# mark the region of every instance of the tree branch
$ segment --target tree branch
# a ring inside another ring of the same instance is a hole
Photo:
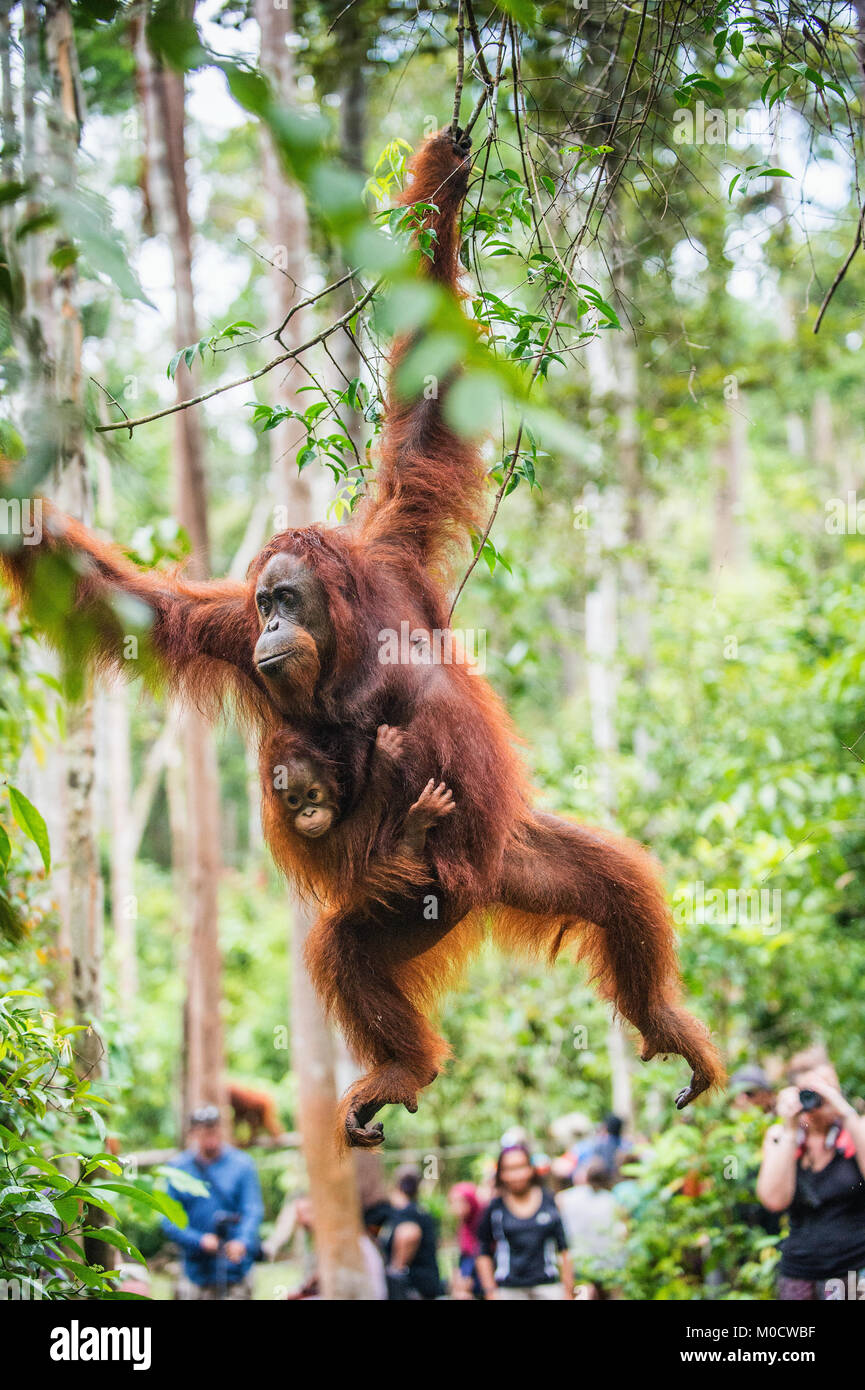
[[[860,213],[853,245],[845,260],[839,269],[822,303],[813,328],[814,335],[818,333],[824,316],[832,299],[844,278],[856,254],[863,242],[863,235],[865,235],[865,205],[864,203]]]
[[[456,140],[459,127],[459,120],[464,78],[464,19],[463,0],[458,0],[457,33],[457,73],[455,87],[451,131],[453,139]]]
[[[119,429],[128,428],[131,434],[134,428],[200,404],[224,392],[255,381],[283,363],[297,358],[303,353],[329,338],[333,333],[346,326],[350,321],[372,298],[382,283],[380,278],[334,323],[296,348],[289,350],[275,358],[256,371],[236,380],[223,384],[203,393],[142,417],[135,418],[96,427],[96,433],[109,432]]]

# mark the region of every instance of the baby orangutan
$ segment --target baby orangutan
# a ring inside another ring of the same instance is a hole
[[[300,755],[287,762],[281,772],[280,790],[285,805],[292,814],[291,819],[294,830],[305,838],[316,839],[329,831],[339,816],[338,793],[335,781],[325,763],[308,756]]]
[[[338,818],[340,810],[336,777],[329,762],[322,756],[309,753],[294,757],[285,764],[280,789],[285,804],[293,814],[292,823],[296,832],[306,838],[317,839],[329,831]],[[444,783],[431,778],[406,814],[396,851],[417,860],[423,859],[427,832],[455,809],[453,793]],[[382,725],[377,730],[371,777],[373,794],[380,793],[380,779],[390,763],[399,762],[405,738],[398,728]]]

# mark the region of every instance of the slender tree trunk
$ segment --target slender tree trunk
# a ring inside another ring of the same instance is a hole
[[[636,364],[623,354],[622,361],[614,361],[606,339],[593,342],[586,358],[594,397],[600,402],[612,396],[616,408],[619,482],[596,496],[590,510],[592,521],[588,534],[585,633],[590,711],[599,787],[599,798],[609,820],[617,819],[618,694],[620,681],[620,613],[622,578],[618,557],[628,528],[627,503],[639,466],[636,414]],[[608,1027],[607,1048],[611,1073],[612,1105],[614,1112],[629,1122],[633,1122],[632,1057],[620,1018],[612,1014]],[[620,383],[619,372],[625,373]]]
[[[308,221],[302,192],[285,178],[279,157],[268,132],[263,131],[261,152],[265,206],[265,223],[269,249],[272,314],[276,323],[283,322],[298,299],[302,298],[308,243]],[[292,0],[278,9],[271,0],[256,0],[255,13],[260,31],[260,65],[278,97],[286,106],[296,102],[294,60],[289,41],[294,33],[294,12]],[[303,427],[297,420],[284,421],[272,431],[271,453],[274,496],[284,504],[290,494],[293,506],[313,508],[312,474],[297,474],[295,454],[307,436]],[[310,383],[299,363],[292,362],[279,372],[274,389],[275,403],[302,411],[308,403],[308,397],[298,394],[298,388]],[[304,310],[293,315],[281,337],[287,350],[304,342]],[[300,525],[293,513],[287,524]],[[281,517],[277,525],[285,526],[286,520]]]
[[[334,1300],[370,1299],[372,1292],[360,1245],[361,1221],[355,1166],[340,1156],[335,1143],[337,1097],[333,1038],[305,966],[303,948],[312,920],[305,907],[293,903],[291,940],[293,1064],[298,1087],[298,1117],[315,1221],[315,1238],[322,1297]],[[285,318],[295,298],[295,282],[302,285],[307,253],[307,225],[305,209],[297,191],[286,183],[269,141],[263,149],[269,240],[281,253],[280,262],[292,278],[274,269],[272,281],[279,319]],[[317,519],[314,491],[307,475],[297,475],[295,453],[303,434],[271,432],[273,490],[276,503],[285,507],[293,525],[303,526]],[[293,30],[292,8],[277,9],[267,0],[257,0],[256,12],[261,32],[261,68],[269,77],[282,104],[289,105],[295,100],[293,63],[285,39]],[[277,399],[290,404],[299,381],[293,376],[281,382]],[[294,316],[285,335],[286,343],[302,341],[300,315]]]
[[[0,158],[0,172],[5,183],[13,182],[15,171],[15,157],[17,140],[14,92],[12,78],[12,49],[11,6],[10,0],[0,0],[0,82],[3,88],[0,97],[0,140],[2,147]]]
[[[64,803],[65,918],[70,960],[72,1015],[87,1030],[77,1035],[75,1046],[76,1069],[82,1077],[95,1081],[107,1073],[107,1060],[100,1027],[103,1005],[104,903],[96,835],[96,758],[92,677],[87,677],[83,697],[69,706],[64,744],[65,774]],[[51,357],[54,369],[54,416],[56,432],[55,494],[64,510],[88,524],[93,523],[93,495],[85,456],[81,352],[82,332],[75,262],[56,271],[51,306]],[[49,174],[57,191],[73,195],[83,114],[71,14],[66,0],[52,0],[44,5],[44,45],[50,95],[46,111]],[[84,1245],[89,1262],[108,1268],[114,1266],[114,1248],[94,1238],[87,1238]],[[38,28],[32,5],[25,12],[25,44],[29,64],[37,62]],[[37,126],[32,110],[26,160],[35,161]],[[106,1224],[106,1214],[90,1206],[87,1219],[93,1228]],[[44,308],[48,302],[45,290],[36,290],[35,299]],[[28,105],[34,101],[34,90],[28,81],[25,94]]]
[[[183,1102],[185,1111],[200,1103],[223,1103],[223,1039],[221,1021],[221,963],[218,932],[218,887],[221,864],[218,771],[213,733],[197,710],[185,710],[182,717],[181,740],[185,755],[189,901],[191,914],[187,968]],[[150,192],[158,229],[166,235],[172,254],[175,291],[176,339],[178,347],[198,340],[193,291],[191,229],[187,198],[183,76],[160,67],[149,52],[144,25],[140,25],[137,48],[149,150]],[[200,421],[195,411],[180,411],[174,416],[176,512],[190,539],[192,551],[188,569],[192,578],[208,578],[210,565],[204,449]],[[193,374],[181,363],[176,375],[177,398],[182,399],[194,390]]]
[[[14,238],[7,238],[6,249],[13,267],[19,255],[25,300],[20,314],[13,316],[11,325],[23,366],[23,419],[29,454],[57,460],[59,449],[53,424],[57,420],[55,367],[56,343],[56,288],[47,233],[32,233],[17,247]],[[22,68],[20,141],[15,125],[15,105],[11,67],[12,48],[4,52],[4,168],[14,169],[14,153],[20,150],[20,177],[35,186],[25,204],[25,216],[34,217],[43,207],[40,177],[51,180],[46,124],[46,103],[38,99],[45,86],[40,18],[36,0],[25,0],[21,7],[20,42],[23,62]],[[57,898],[58,925],[51,993],[52,1006],[61,1017],[72,1013],[72,977],[68,881],[65,859],[67,804],[65,751],[60,747],[41,765],[32,760],[29,768],[33,799],[44,813],[56,866],[52,876]],[[54,652],[44,654],[46,665],[56,677],[60,674],[60,660]],[[57,488],[56,466],[46,489]],[[68,178],[68,162],[62,160]]]
[[[606,489],[591,535],[593,539],[587,567],[591,586],[586,594],[585,617],[585,634],[591,719],[597,774],[600,780],[600,798],[608,818],[615,820],[617,803],[616,760],[618,754],[617,713],[619,674],[618,666],[619,586],[615,554],[622,541],[623,526],[622,497],[618,488]],[[631,1054],[619,1017],[613,1014],[609,1022],[607,1044],[611,1073],[613,1111],[628,1122],[633,1122],[633,1102],[631,1078]]]
[[[128,1014],[138,994],[137,948],[137,901],[134,890],[135,831],[132,813],[133,806],[129,709],[127,688],[116,679],[108,688],[105,695],[108,755],[108,764],[110,769],[109,808],[111,831],[111,909],[118,977],[120,1008]]]
[[[360,1203],[355,1165],[340,1154],[335,1143],[337,1098],[333,1037],[304,965],[303,947],[313,920],[307,909],[296,902],[293,911],[292,950],[292,1046],[297,1088],[299,1124],[315,1222],[315,1238],[322,1298],[342,1301],[367,1300],[373,1297],[369,1274],[360,1248],[361,1224]]]
[[[95,1027],[102,1013],[102,963],[103,941],[102,889],[95,833],[95,757],[92,685],[89,681],[84,699],[70,706],[64,747],[66,764],[66,839],[64,850],[67,880],[66,906],[71,954],[73,1010],[77,1021],[88,1023],[88,1032],[79,1036],[76,1049],[81,1073],[93,1077],[103,1074],[103,1044]],[[84,449],[81,361],[82,330],[77,301],[77,274],[73,263],[57,273],[55,293],[54,352],[56,411],[58,422],[56,491],[66,511],[92,525],[93,501]],[[81,123],[75,48],[70,15],[65,2],[45,5],[45,50],[53,99],[48,115],[51,173],[57,186],[69,191],[74,183]]]
[[[715,471],[716,477],[712,569],[717,577],[735,575],[745,561],[747,554],[747,538],[743,519],[744,485],[747,466],[747,424],[742,400],[737,396],[726,400],[728,422],[727,431],[715,448]]]
[[[340,88],[340,141],[343,158],[347,166],[360,174],[364,174],[367,119],[367,84],[365,70],[367,35],[363,22],[351,9],[341,22],[342,39],[345,46],[344,76]],[[351,381],[369,379],[357,340],[345,330],[335,336],[331,349],[335,364],[333,376],[336,389],[343,392]],[[357,411],[346,408],[340,411],[340,417],[360,460],[365,462],[366,432],[364,421]],[[348,311],[356,292],[350,281],[338,293],[334,312],[343,313]],[[335,267],[336,279],[350,268],[342,263]]]
[[[647,560],[649,500],[645,486],[642,445],[639,423],[639,367],[633,332],[626,326],[623,332],[611,336],[609,343],[613,372],[613,395],[616,420],[616,452],[623,503],[624,545],[620,561],[622,646],[628,676],[643,692],[647,689],[651,667],[651,615],[652,589]],[[623,324],[627,324],[629,301],[627,242],[616,205],[611,219],[614,302]],[[658,780],[652,764],[652,741],[645,725],[639,718],[633,731],[633,744],[643,792],[649,793],[657,788]]]

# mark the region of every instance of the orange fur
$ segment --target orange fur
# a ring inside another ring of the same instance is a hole
[[[261,1129],[273,1137],[279,1137],[283,1132],[283,1126],[280,1120],[275,1100],[267,1091],[238,1081],[229,1081],[227,1085],[228,1102],[233,1114],[234,1126],[245,1125],[249,1128],[246,1144],[254,1143]]]

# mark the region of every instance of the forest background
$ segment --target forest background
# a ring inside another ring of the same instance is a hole
[[[44,490],[151,564],[191,556],[191,573],[239,574],[272,530],[312,517],[343,520],[365,485],[381,417],[383,354],[394,328],[432,327],[419,375],[440,377],[468,353],[462,420],[489,422],[490,504],[502,502],[454,613],[517,722],[543,807],[644,840],[661,861],[677,920],[687,998],[711,1026],[731,1068],[757,1059],[778,1076],[791,1050],[823,1039],[850,1095],[865,1095],[859,992],[865,958],[861,590],[865,562],[862,209],[863,6],[509,3],[488,13],[451,2],[423,11],[396,1],[238,5],[2,4],[2,136],[0,338],[7,509]],[[9,1181],[0,1178],[0,1253],[6,1270],[37,1272],[46,1211],[77,1180],[54,1167],[52,1201],[14,1175],[25,1160],[53,1164],[62,1136],[104,1184],[107,1132],[125,1153],[169,1149],[181,1139],[183,1110],[229,1076],[271,1088],[287,1131],[300,1130],[300,1061],[290,1048],[299,984],[290,903],[260,839],[255,759],[230,721],[213,736],[196,716],[170,709],[152,687],[77,678],[74,646],[55,659],[11,606],[0,609],[0,985],[0,1124]],[[402,1149],[436,1156],[433,1204],[517,1123],[549,1151],[552,1118],[618,1108],[644,1138],[643,1213],[629,1244],[629,1296],[697,1297],[709,1272],[740,1265],[729,1296],[766,1295],[774,1243],[735,1222],[758,1140],[756,1120],[733,1120],[724,1098],[673,1120],[677,1061],[641,1065],[576,966],[515,963],[488,952],[444,1007],[443,1027],[456,1056],[414,1115],[389,1116],[387,1166]],[[469,342],[417,295],[404,215],[389,215],[411,148],[452,119],[460,79],[478,159],[464,217],[467,308],[483,331]],[[120,1223],[147,1255],[158,1250],[159,1179],[115,1173]],[[269,1213],[306,1183],[300,1151],[261,1154]],[[289,360],[192,408],[165,414],[180,401],[256,373],[285,350]],[[70,1251],[73,1277],[103,1285]],[[64,576],[46,601],[63,617]]]

